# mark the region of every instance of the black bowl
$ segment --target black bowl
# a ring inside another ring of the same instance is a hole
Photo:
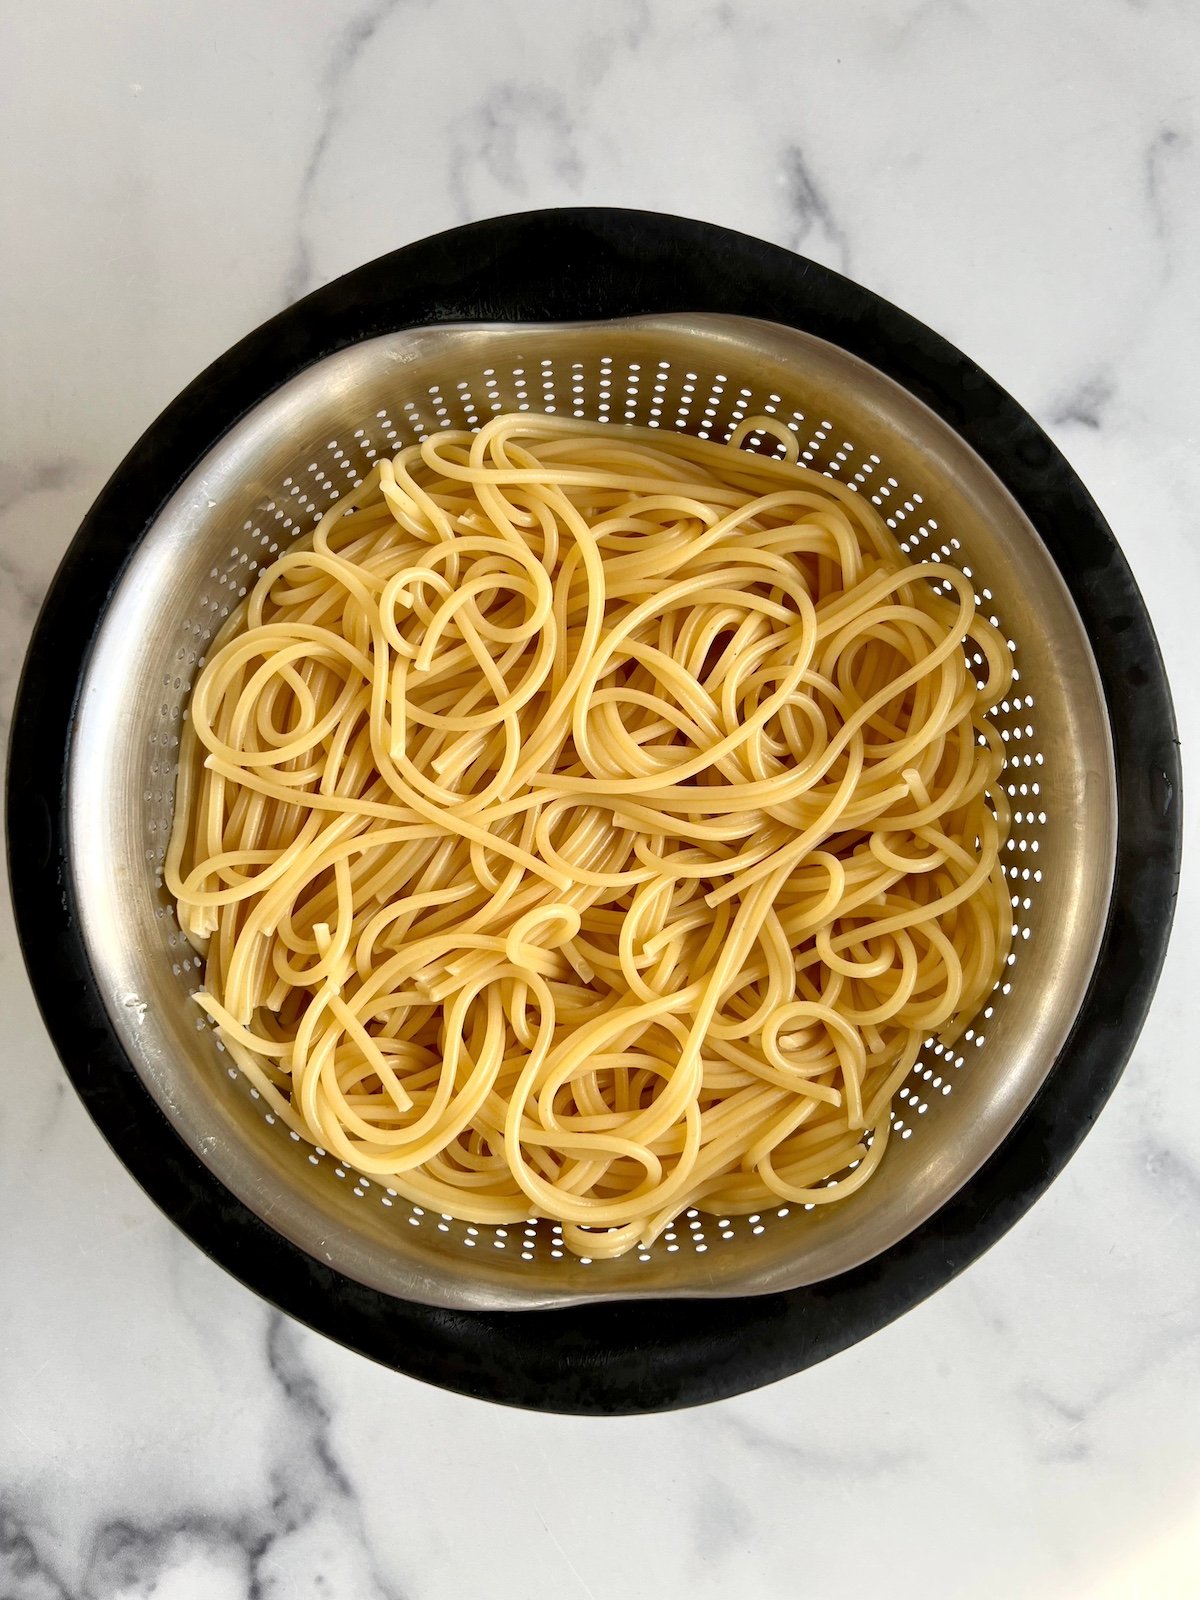
[[[186,1234],[248,1286],[319,1331],[394,1368],[466,1394],[537,1409],[609,1415],[675,1408],[734,1394],[801,1370],[875,1331],[951,1279],[1014,1224],[1063,1167],[1099,1114],[1134,1045],[1161,969],[1177,891],[1181,842],[1180,761],[1169,688],[1146,608],[1114,538],[1080,480],[1031,417],[965,356],[900,310],[827,269],[766,243],[699,222],[627,210],[578,209],[534,212],[473,224],[406,247],[345,275],[269,321],[213,364],[153,424],[112,477],[69,548],[42,609],[24,669],[12,732],[8,790],[9,868],[22,948],[48,1030],[85,1105],[123,1163]],[[67,854],[65,775],[78,685],[109,596],[127,558],[174,489],[241,414],[312,362],[355,341],[429,322],[592,320],[671,312],[739,314],[794,326],[841,346],[886,373],[939,414],[993,469],[1041,533],[1079,611],[1094,650],[1109,711],[1115,759],[1119,822],[1115,876],[1106,928],[1091,985],[1066,1045],[1033,1103],[999,1149],[947,1205],[898,1244],[853,1272],[790,1292],[729,1300],[608,1303],[520,1314],[453,1312],[392,1299],[339,1274],[286,1241],[226,1191],[172,1130],[120,1048],[83,948]]]

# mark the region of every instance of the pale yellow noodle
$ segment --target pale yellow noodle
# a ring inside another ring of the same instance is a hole
[[[929,1035],[956,1039],[999,981],[1012,925],[1000,857],[1007,831],[1002,743],[986,715],[1009,687],[1009,644],[975,609],[971,583],[946,563],[910,562],[865,498],[798,463],[797,436],[770,416],[745,419],[725,446],[665,432],[503,414],[473,434],[446,430],[384,462],[265,571],[214,641],[187,708],[166,877],[184,931],[207,959],[200,1002],[241,1071],[291,1129],[414,1202],[477,1224],[554,1219],[571,1251],[602,1259],[651,1242],[686,1208],[736,1215],[783,1203],[828,1204],[864,1185],[884,1157],[895,1096]]]

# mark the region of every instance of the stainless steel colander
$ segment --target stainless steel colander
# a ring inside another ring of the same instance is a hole
[[[95,595],[96,636],[78,670],[60,808],[48,801],[51,839],[61,850],[65,904],[108,1049],[161,1114],[226,1195],[309,1258],[382,1296],[458,1310],[515,1310],[622,1299],[761,1295],[835,1278],[886,1254],[944,1206],[999,1148],[1046,1082],[1083,1010],[1112,906],[1122,809],[1113,727],[1096,649],[1036,504],[1022,503],[954,422],[995,401],[986,379],[946,382],[941,413],[913,392],[932,385],[895,381],[814,316],[806,328],[763,297],[751,306],[637,296],[636,282],[611,316],[495,320],[486,292],[451,292],[423,318],[388,319],[377,304],[337,311],[350,332],[289,348],[304,303],[254,338],[276,383],[241,384],[234,403],[218,367],[163,419],[174,474],[159,474],[164,492],[110,558],[108,593]],[[1007,971],[977,1023],[952,1050],[931,1038],[896,1103],[893,1146],[873,1182],[835,1207],[780,1207],[743,1219],[687,1213],[654,1245],[616,1262],[576,1260],[552,1225],[468,1226],[413,1205],[287,1133],[240,1077],[192,1000],[202,965],[179,930],[162,880],[181,718],[209,642],[259,571],[367,472],[374,459],[445,427],[475,427],[500,410],[551,412],[618,427],[624,421],[724,440],[744,416],[770,412],[798,435],[802,459],[870,499],[912,555],[953,564],[973,579],[978,603],[1015,646],[1016,682],[994,717],[1005,741],[1013,825],[1004,860],[1016,936]],[[586,282],[603,275],[580,255],[563,266]],[[532,309],[553,312],[562,292],[547,288]],[[449,279],[461,268],[448,244],[441,243]],[[602,288],[581,304],[610,309]],[[785,257],[801,280],[818,269]]]

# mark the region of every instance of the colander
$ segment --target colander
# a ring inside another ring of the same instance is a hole
[[[823,268],[760,242],[682,219],[619,211],[532,212],[446,233],[360,268],[284,312],[222,357],[169,407],[118,469],[71,546],[40,617],[20,690],[10,762],[10,858],[18,925],[49,1032],[92,1114],[134,1176],[192,1237],[249,1284],[313,1325],[390,1364],[476,1395],[562,1409],[612,1411],[676,1405],[735,1391],[801,1367],[869,1332],[949,1278],[1008,1227],[1062,1166],[1100,1109],[1135,1041],[1162,960],[1179,867],[1179,770],[1168,686],[1144,606],[1114,540],[1078,479],[1034,423],[974,365],[908,316]],[[209,642],[264,566],[387,453],[445,427],[475,427],[500,410],[528,410],[726,438],[745,416],[769,412],[797,434],[802,459],[871,500],[913,556],[959,566],[1015,648],[1015,685],[997,713],[1014,822],[1004,858],[1016,936],[1006,972],[975,1026],[952,1049],[931,1038],[896,1103],[893,1148],[872,1182],[836,1207],[777,1207],[747,1218],[684,1214],[655,1245],[614,1262],[577,1260],[551,1224],[479,1227],[427,1212],[290,1135],[243,1080],[191,998],[203,965],[180,932],[162,882],[181,718]]]

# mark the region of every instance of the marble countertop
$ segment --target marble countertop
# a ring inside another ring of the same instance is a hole
[[[213,355],[298,294],[395,245],[467,219],[542,204],[607,203],[679,211],[754,232],[844,270],[949,335],[1046,424],[1101,502],[1142,584],[1175,684],[1185,751],[1199,738],[1197,286],[1200,269],[1200,20],[1190,0],[872,0],[856,7],[700,0],[514,0],[116,4],[6,7],[1,54],[0,714],[6,727],[24,646],[44,587],[85,509],[136,434]],[[1192,864],[1158,998],[1129,1070],[1097,1127],[1046,1199],[976,1267],[900,1322],[823,1366],[763,1392],[689,1413],[606,1422],[513,1413],[439,1392],[379,1368],[282,1318],[210,1263],[162,1218],[113,1158],[68,1088],[35,1012],[5,906],[0,934],[0,1011],[6,1019],[0,1122],[0,1590],[2,1600],[449,1600],[453,1597],[830,1597],[871,1580],[888,1597],[1177,1597],[1200,1592],[1199,1074],[1200,878]]]

